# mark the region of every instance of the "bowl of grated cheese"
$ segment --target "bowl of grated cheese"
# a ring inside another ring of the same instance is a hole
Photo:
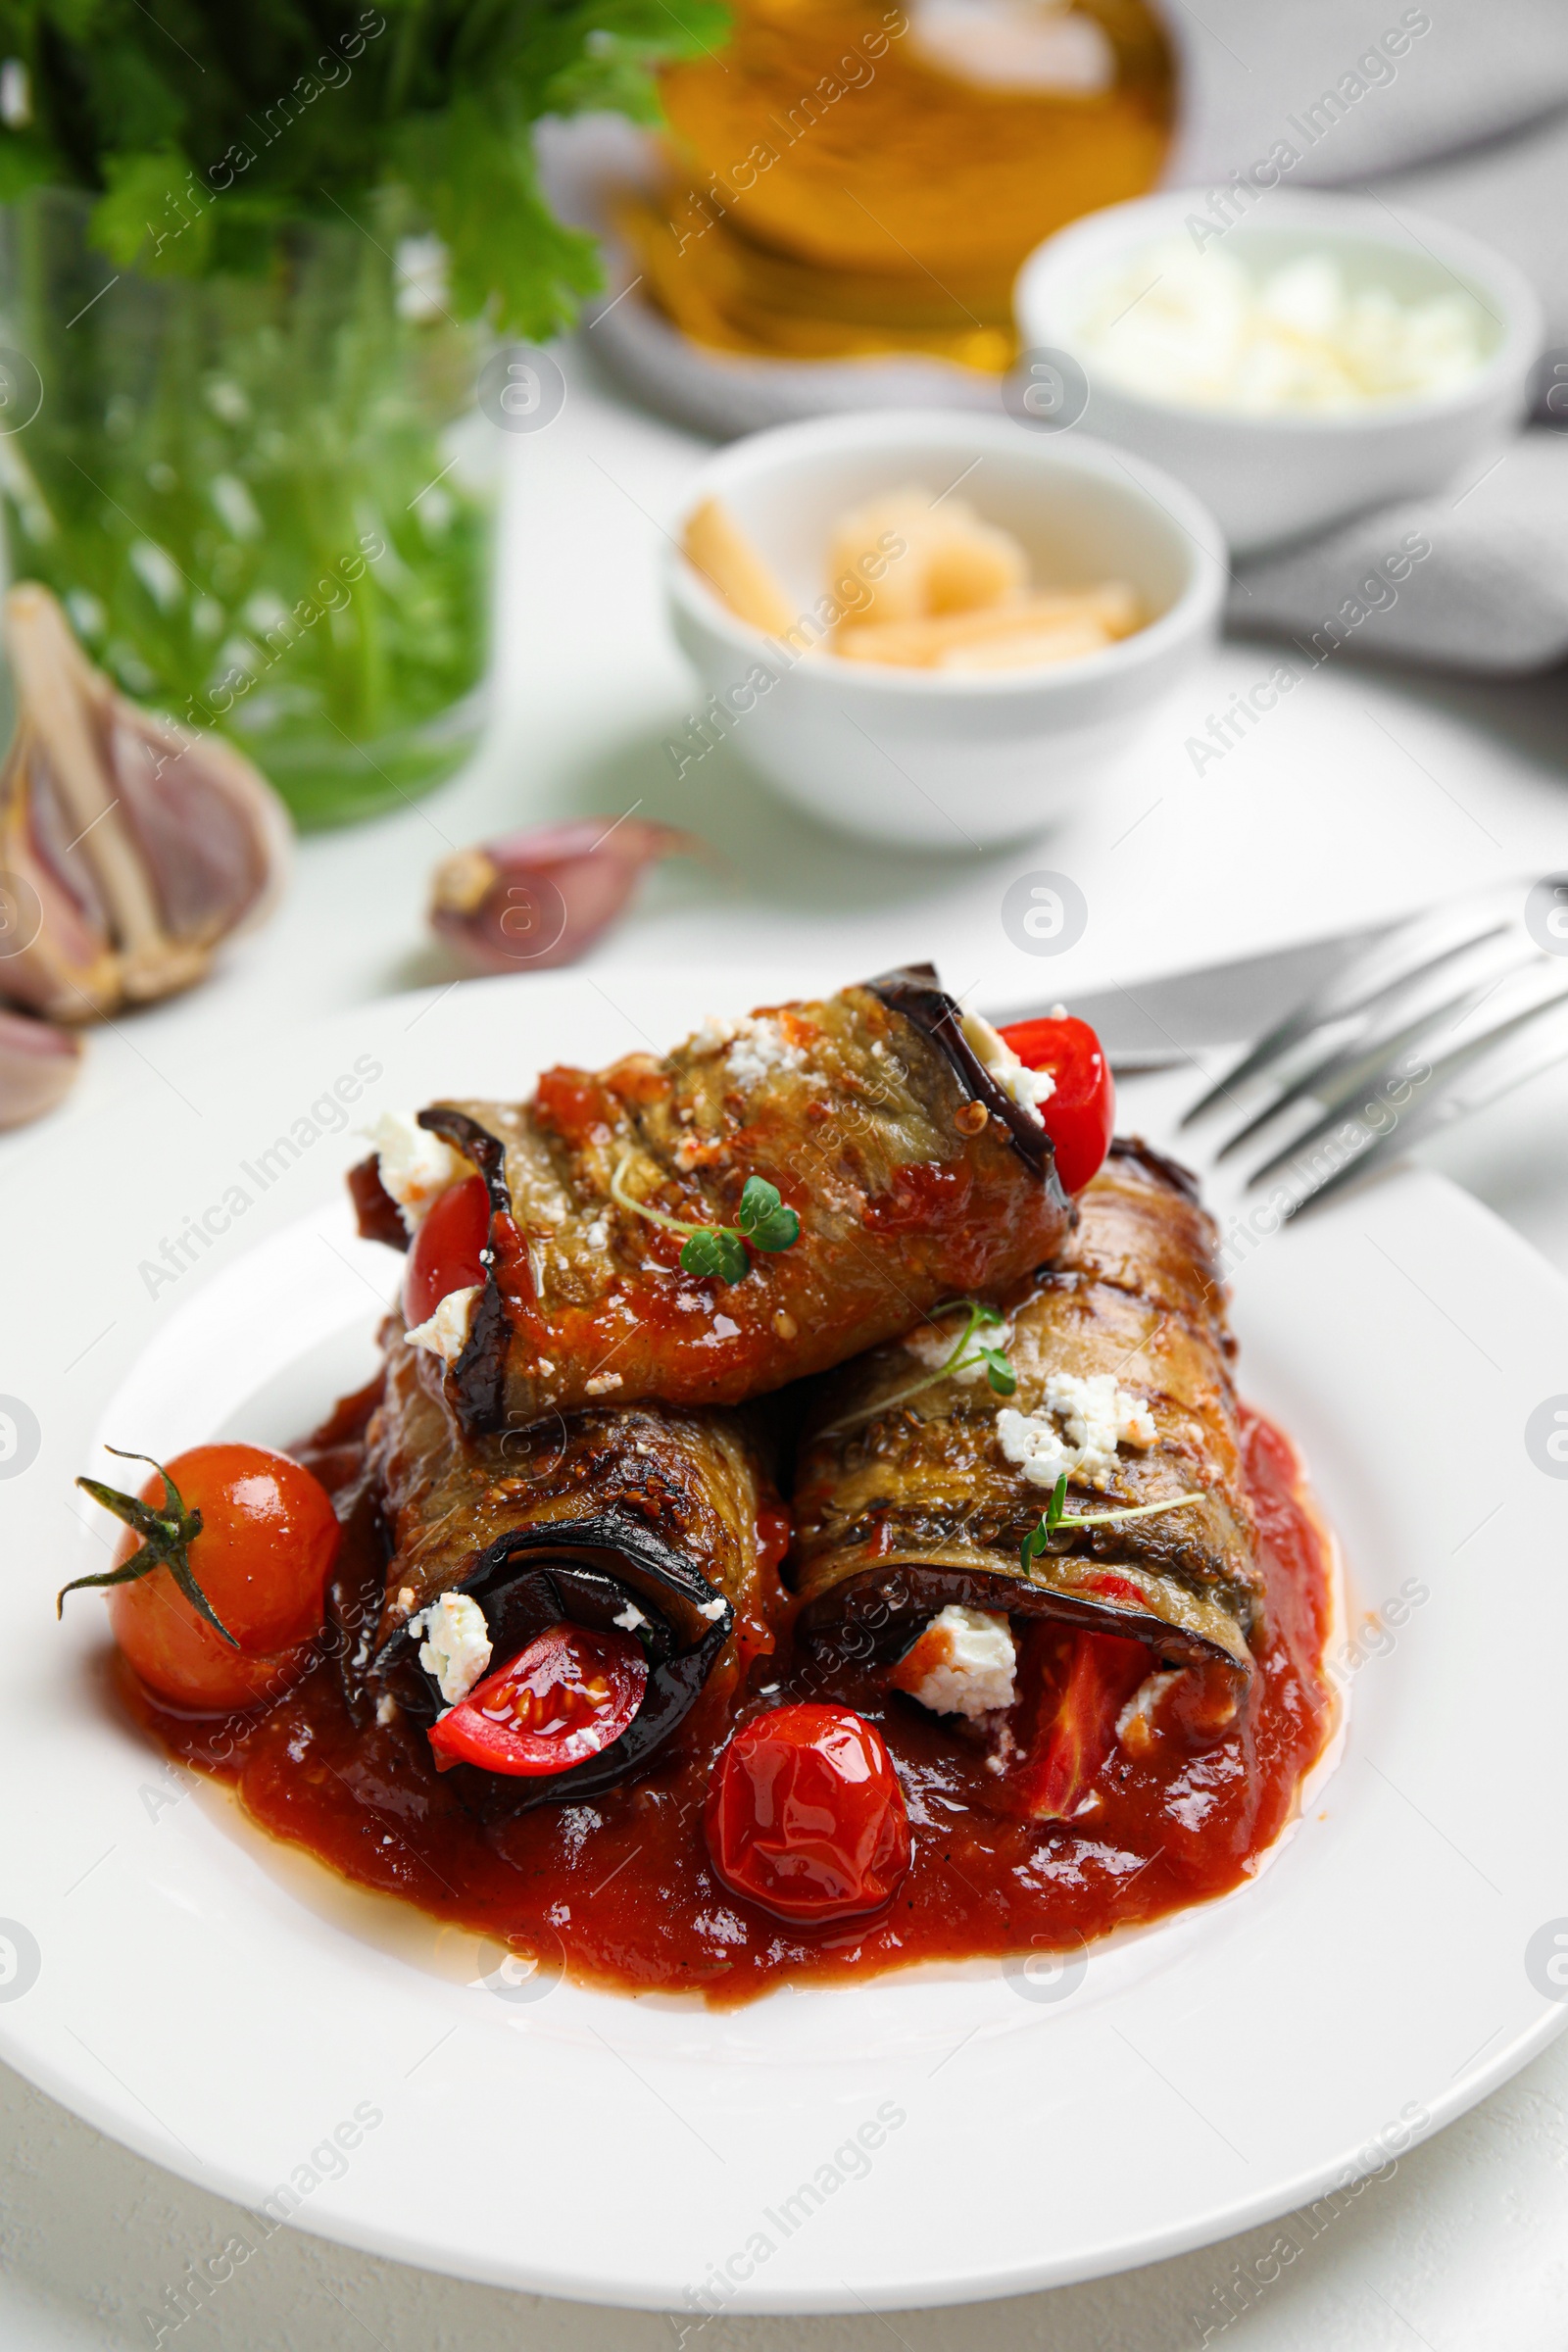
[[[1059,370],[1063,354],[1083,375],[1079,396],[1059,416],[1162,466],[1195,491],[1216,515],[1236,556],[1315,534],[1357,513],[1455,483],[1525,417],[1543,335],[1541,304],[1513,265],[1479,241],[1424,217],[1335,192],[1242,188],[1223,227],[1193,191],[1174,191],[1109,208],[1059,232],[1030,256],[1014,287],[1024,376]]]

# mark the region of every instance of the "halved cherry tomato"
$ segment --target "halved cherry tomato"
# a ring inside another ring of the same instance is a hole
[[[474,1175],[447,1188],[431,1203],[411,1246],[404,1286],[404,1313],[410,1329],[423,1323],[452,1292],[481,1284],[485,1276],[480,1254],[488,1245],[490,1213],[488,1194],[483,1179]]]
[[[560,1622],[550,1627],[514,1659],[487,1678],[437,1721],[429,1733],[431,1748],[446,1763],[466,1762],[505,1776],[536,1777],[564,1771],[603,1751],[627,1729],[642,1703],[649,1671],[639,1643],[628,1634]]]
[[[186,1547],[190,1571],[237,1648],[202,1618],[164,1566],[108,1592],[111,1630],[120,1647],[144,1684],[161,1697],[196,1713],[244,1708],[280,1695],[309,1663],[311,1642],[322,1624],[324,1589],[339,1548],[340,1531],[331,1500],[311,1472],[284,1456],[250,1445],[229,1444],[195,1446],[166,1465],[187,1510],[201,1514],[202,1530]],[[141,1488],[141,1500],[163,1509],[164,1483],[155,1475]],[[127,1529],[119,1550],[119,1565],[140,1548],[140,1539]]]
[[[1114,1080],[1096,1032],[1084,1021],[1066,1016],[1017,1022],[999,1032],[1028,1068],[1049,1071],[1054,1079],[1054,1093],[1040,1106],[1042,1119],[1055,1149],[1057,1171],[1064,1189],[1071,1195],[1082,1191],[1103,1162],[1113,1130],[1115,1106]]]
[[[731,1889],[786,1920],[826,1922],[880,1908],[891,1898],[910,1865],[910,1837],[906,1803],[885,1743],[873,1726],[847,1708],[803,1701],[774,1709],[751,1720],[736,1733],[716,1763],[705,1813],[706,1838],[714,1870]]]
[[[1007,1774],[1008,1793],[1018,1810],[1034,1820],[1064,1819],[1075,1810],[1110,1755],[1120,1709],[1152,1668],[1151,1653],[1143,1642],[1043,1623],[1029,1628],[1019,1662],[1019,1694],[1012,1727],[1023,1760]]]

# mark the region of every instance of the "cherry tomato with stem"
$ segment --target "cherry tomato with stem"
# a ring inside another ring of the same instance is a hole
[[[1027,1068],[1051,1072],[1055,1091],[1038,1107],[1055,1151],[1057,1171],[1064,1189],[1070,1194],[1082,1192],[1103,1162],[1114,1127],[1115,1094],[1113,1077],[1097,1034],[1089,1024],[1067,1015],[1016,1022],[999,1032]]]
[[[647,1685],[648,1667],[639,1643],[630,1634],[593,1629],[562,1621],[549,1628],[438,1719],[428,1735],[438,1764],[468,1763],[504,1776],[538,1777],[564,1771],[601,1752],[623,1734],[639,1710]]]
[[[906,1803],[886,1744],[874,1727],[849,1708],[800,1701],[770,1710],[742,1725],[716,1761],[705,1812],[705,1834],[714,1871],[731,1889],[784,1920],[825,1923],[879,1909],[889,1901],[909,1868],[911,1846]]]
[[[412,1243],[404,1283],[404,1313],[410,1329],[425,1322],[452,1292],[481,1285],[486,1272],[480,1257],[489,1241],[490,1205],[484,1179],[474,1175],[446,1188],[430,1204]]]
[[[305,1669],[323,1620],[325,1585],[336,1560],[341,1534],[330,1496],[310,1472],[284,1455],[249,1445],[223,1444],[193,1447],[155,1469],[138,1497],[84,1478],[76,1483],[127,1526],[114,1568],[66,1587],[107,1587],[113,1638],[144,1685],[160,1699],[193,1714],[244,1709],[277,1698]]]

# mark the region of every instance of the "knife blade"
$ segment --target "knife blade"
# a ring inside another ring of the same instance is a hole
[[[1095,1028],[1119,1075],[1168,1068],[1187,1058],[1194,1048],[1234,1044],[1265,1031],[1327,979],[1349,956],[1381,937],[1393,925],[1380,924],[1199,967],[1159,974],[1072,998],[1066,1009]],[[997,1026],[1049,1014],[1052,1004],[1036,1002],[1016,1009],[989,1015]]]

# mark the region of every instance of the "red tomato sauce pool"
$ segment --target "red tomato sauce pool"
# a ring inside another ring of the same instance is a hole
[[[1335,1699],[1322,1664],[1332,1606],[1330,1547],[1308,1502],[1291,1443],[1259,1414],[1243,1412],[1243,1459],[1261,1537],[1265,1628],[1248,1696],[1228,1723],[1203,1725],[1174,1702],[1161,1719],[1162,1735],[1134,1754],[1119,1745],[1071,1821],[1042,1823],[1000,1817],[982,1753],[877,1679],[835,1669],[831,1688],[783,1632],[777,1651],[754,1663],[740,1717],[801,1697],[834,1696],[879,1726],[905,1788],[913,1839],[913,1863],[890,1906],[872,1919],[812,1928],[784,1923],[729,1892],[709,1866],[701,1826],[711,1765],[735,1723],[725,1706],[700,1700],[657,1769],[635,1784],[563,1807],[545,1807],[485,1832],[433,1768],[424,1732],[409,1720],[354,1722],[334,1658],[325,1658],[269,1713],[217,1726],[164,1712],[122,1672],[121,1685],[139,1719],[174,1755],[232,1781],[251,1819],[359,1884],[400,1895],[429,1913],[563,1963],[573,1976],[629,1990],[696,1990],[722,2005],[752,1998],[779,1981],[845,1980],[907,1962],[1068,1948],[1120,1925],[1149,1922],[1241,1885],[1293,1817],[1299,1784],[1333,1730]],[[347,1485],[359,1467],[358,1428],[369,1406],[350,1400],[304,1454],[329,1488]],[[347,1542],[336,1595],[352,1629],[380,1597],[379,1554]]]

